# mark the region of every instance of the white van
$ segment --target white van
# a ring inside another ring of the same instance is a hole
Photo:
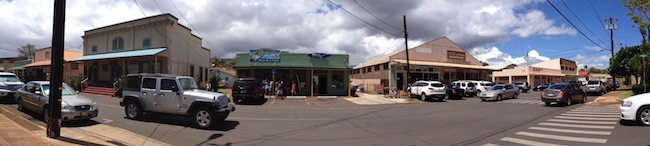
[[[0,97],[13,97],[15,92],[15,91],[22,87],[24,84],[24,83],[20,81],[20,80],[15,74],[7,72],[0,72]]]
[[[465,90],[466,95],[470,96],[470,97],[475,95],[477,94],[476,85],[477,84],[473,83],[475,81],[465,80],[458,80],[460,81],[455,81],[451,83],[451,85],[455,85]]]

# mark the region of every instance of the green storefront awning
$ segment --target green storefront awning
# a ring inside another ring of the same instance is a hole
[[[127,51],[111,53],[98,54],[90,55],[86,55],[75,59],[69,60],[72,61],[79,61],[96,60],[109,59],[122,58],[135,57],[150,56],[155,55],[166,50],[166,48],[157,48],[153,49],[149,49],[139,50]]]
[[[275,67],[282,68],[280,67],[303,68],[338,68],[342,69],[349,68],[349,56],[346,54],[333,54],[329,57],[325,58],[320,58],[310,57],[309,54],[289,53],[281,53],[279,62],[264,62],[250,61],[250,57],[249,54],[236,54],[236,68],[257,67]]]

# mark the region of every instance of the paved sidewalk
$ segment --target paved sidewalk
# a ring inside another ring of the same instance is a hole
[[[594,101],[586,103],[588,105],[606,106],[609,107],[618,107],[623,102],[618,100],[618,96],[627,90],[620,89],[622,90],[611,91],[607,93],[596,98]]]
[[[373,105],[392,104],[398,104],[411,103],[407,100],[409,99],[399,98],[389,98],[383,95],[367,94],[357,92],[359,93],[355,93],[360,97],[355,97],[343,98],[345,99],[359,105]]]
[[[147,146],[167,146],[168,144],[119,128],[102,124],[98,124],[89,126],[71,127],[61,127],[61,137],[53,139],[47,137],[45,128],[39,126],[38,130],[29,130],[6,116],[14,116],[14,114],[5,110],[0,109],[0,146],[27,145],[36,145],[40,146],[51,145],[69,146],[82,145],[105,145],[128,146],[132,145]],[[21,122],[31,122],[26,120]]]

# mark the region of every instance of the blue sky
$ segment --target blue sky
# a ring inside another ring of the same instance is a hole
[[[605,31],[601,23],[606,18],[611,17],[618,18],[619,29],[614,31],[615,49],[620,48],[620,44],[631,46],[640,44],[641,37],[626,13],[626,7],[618,0],[551,0],[559,10],[584,33],[606,49],[601,51],[592,43],[579,33],[544,0],[363,0],[273,0],[230,0],[226,1],[204,0],[173,0],[169,1],[127,0],[104,1],[100,0],[67,0],[65,49],[83,51],[83,31],[154,15],[169,13],[179,18],[178,22],[192,29],[192,33],[202,38],[203,47],[210,49],[213,57],[232,58],[238,53],[245,53],[252,49],[271,48],[298,53],[317,53],[350,54],[350,65],[360,64],[374,57],[404,49],[401,33],[403,26],[403,16],[406,15],[409,29],[409,46],[413,47],[437,38],[446,36],[480,60],[494,65],[511,63],[524,65],[561,57],[577,61],[581,65],[586,65],[599,68],[606,68],[610,57],[609,46],[609,32]],[[15,1],[0,0],[0,19],[10,21],[0,21],[0,58],[17,56],[16,48],[29,43],[41,48],[50,46],[51,41],[52,9],[53,3],[44,3],[40,1]],[[585,28],[563,3],[564,1],[595,35]],[[363,22],[365,21],[383,30],[378,30]],[[599,18],[593,9],[598,10]],[[526,55],[530,56],[528,60],[524,59]]]

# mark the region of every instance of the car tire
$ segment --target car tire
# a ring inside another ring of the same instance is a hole
[[[420,97],[420,98],[422,101],[426,101],[426,94],[424,93],[422,93]]]
[[[126,105],[124,109],[125,111],[126,118],[131,119],[137,119],[141,117],[142,117],[143,111],[142,111],[143,109],[141,105],[137,102],[133,101],[129,101]]]
[[[638,110],[636,119],[639,124],[645,126],[650,126],[650,108],[649,106],[645,106],[643,107],[642,107]]]
[[[501,95],[498,95],[497,97],[497,101],[502,101],[503,100]]]
[[[567,106],[573,105],[572,104],[572,99],[570,98],[568,98],[566,103],[564,104]]]
[[[43,106],[46,108],[44,108],[42,113],[43,115],[43,121],[47,124],[49,117],[49,111],[48,107],[49,108],[48,106]]]
[[[24,111],[25,110],[24,105],[24,104],[21,98],[18,98],[17,101],[18,110],[20,111]]]
[[[214,126],[217,118],[218,118],[215,112],[209,108],[205,107],[199,107],[192,112],[192,117],[195,124],[198,128],[204,129],[209,128]]]
[[[518,94],[516,93],[514,93],[512,99],[517,99]]]
[[[544,102],[546,106],[551,106],[551,102]]]

